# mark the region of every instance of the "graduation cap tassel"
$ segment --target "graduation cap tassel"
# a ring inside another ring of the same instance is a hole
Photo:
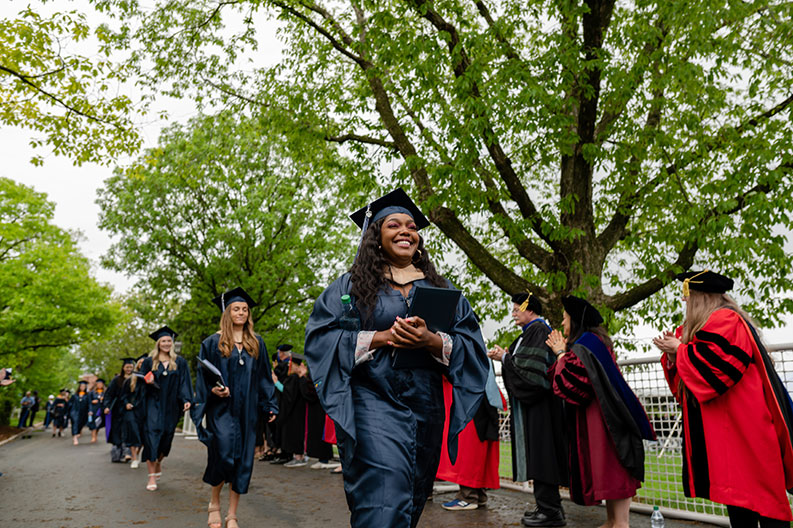
[[[528,296],[519,307],[519,311],[522,312],[526,311],[528,307],[529,301],[531,298],[531,292],[527,292]]]
[[[682,287],[683,291],[683,296],[687,298],[690,296],[690,289],[689,284],[693,282],[695,284],[700,284],[704,281],[693,281],[693,279],[710,271],[707,269],[689,278],[684,279]]]
[[[368,204],[364,219],[362,230],[361,238],[359,242],[358,249],[356,253],[356,261],[360,252],[364,236],[369,226],[370,220],[372,216],[371,205],[372,204]]]

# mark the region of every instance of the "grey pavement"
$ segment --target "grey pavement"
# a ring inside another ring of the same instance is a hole
[[[29,440],[20,438],[0,447],[0,527],[107,528],[137,526],[147,528],[206,527],[206,507],[210,488],[201,481],[206,459],[205,447],[197,441],[177,436],[171,455],[165,461],[159,490],[151,492],[145,490],[147,479],[145,465],[133,470],[126,464],[111,464],[108,445],[104,441],[91,445],[84,433],[81,446],[72,446],[71,437],[52,438],[49,432],[36,431]],[[265,462],[256,462],[249,493],[242,497],[238,513],[241,528],[265,526],[269,528],[320,528],[349,526],[349,518],[340,476],[330,474],[328,470],[275,466]],[[474,528],[519,527],[522,513],[532,499],[531,495],[503,489],[491,492],[488,508],[473,511],[449,512],[442,509],[440,504],[453,498],[452,492],[436,496],[426,507],[418,528],[454,528],[463,526]],[[565,501],[568,527],[598,527],[605,519],[605,508],[581,507]],[[649,517],[632,513],[631,527],[650,526]],[[667,519],[666,526],[672,528],[707,526],[700,524]],[[224,489],[222,504],[224,513],[227,505],[227,493]]]

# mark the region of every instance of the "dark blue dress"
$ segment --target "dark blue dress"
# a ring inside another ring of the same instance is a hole
[[[75,393],[70,400],[69,407],[69,417],[71,421],[71,425],[72,435],[76,435],[80,434],[82,429],[86,424],[88,420],[88,411],[90,400],[90,393],[86,392],[80,397],[79,393]]]
[[[441,374],[446,373],[454,387],[448,441],[450,459],[456,461],[457,435],[474,416],[483,397],[489,367],[485,347],[477,319],[466,299],[460,297],[450,335],[454,343],[448,369],[437,363],[426,350],[406,350],[395,352],[390,347],[376,351],[372,360],[353,367],[358,332],[341,328],[340,321],[343,311],[341,296],[350,292],[349,274],[345,274],[326,289],[317,300],[306,329],[305,353],[318,395],[325,410],[336,425],[336,433],[344,471],[344,485],[353,527],[403,528],[416,526],[427,498],[431,492],[440,457],[445,414]],[[387,330],[398,316],[405,317],[415,292],[413,287],[406,302],[399,291],[389,288],[380,291],[371,322],[364,323],[362,330]],[[426,359],[421,367],[400,368],[411,363],[410,359]],[[433,286],[426,279],[414,281],[413,286]],[[408,361],[394,361],[402,353]]]
[[[142,460],[154,462],[161,456],[169,455],[176,427],[179,420],[184,414],[183,407],[185,402],[192,402],[193,396],[192,385],[187,362],[183,357],[177,355],[176,362],[177,368],[173,370],[166,370],[161,362],[154,373],[154,378],[159,388],[152,384],[146,384],[144,403],[143,453]],[[153,361],[151,357],[146,357],[143,362],[140,371],[144,375],[152,370]]]
[[[224,357],[218,347],[220,335],[214,334],[203,340],[199,357],[207,360],[220,370],[230,391],[230,397],[221,398],[210,392],[216,381],[215,376],[199,366],[197,374],[195,402],[191,414],[196,426],[200,441],[206,445],[208,458],[203,480],[211,486],[216,486],[225,482],[230,483],[233,491],[240,494],[247,493],[253,467],[256,429],[259,409],[264,413],[278,414],[278,407],[275,398],[268,354],[262,338],[257,336],[259,344],[259,354],[256,360],[245,350],[241,352],[234,348],[229,357]],[[206,428],[201,424],[205,416]]]

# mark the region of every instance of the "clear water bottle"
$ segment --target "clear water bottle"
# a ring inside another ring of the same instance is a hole
[[[343,311],[340,321],[340,327],[345,330],[356,331],[360,331],[360,318],[357,309],[352,304],[350,295],[346,295],[341,296]]]
[[[658,506],[654,506],[653,511],[651,517],[651,528],[665,528],[665,522],[663,517],[660,511]]]

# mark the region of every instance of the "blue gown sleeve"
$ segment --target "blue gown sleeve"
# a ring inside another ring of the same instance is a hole
[[[183,357],[179,356],[177,359],[177,364],[180,378],[180,382],[178,395],[180,400],[181,405],[189,402],[192,406],[193,396],[193,389],[189,370],[189,366],[187,362]]]
[[[461,296],[457,306],[454,324],[449,333],[453,340],[453,348],[450,358],[447,376],[453,387],[453,399],[450,411],[447,443],[450,460],[455,463],[457,453],[457,436],[473,418],[477,411],[485,394],[489,365],[486,348],[477,318],[466,298]]]
[[[342,313],[341,295],[349,293],[349,274],[345,274],[330,285],[317,299],[306,327],[304,351],[320,402],[327,414],[335,423],[354,443],[356,438],[350,378],[354,362],[354,355],[358,332],[341,328],[339,323]]]
[[[263,340],[259,336],[259,355],[258,360],[259,364],[258,381],[258,400],[260,408],[265,412],[273,414],[278,414],[279,410],[277,400],[275,394],[275,388],[273,383],[268,353]]]
[[[199,367],[197,371],[195,393],[190,411],[192,419],[196,427],[197,434],[200,441],[209,447],[211,441],[211,433],[204,428],[202,424],[209,398],[215,396],[211,394],[211,385],[207,382],[205,370]],[[202,343],[198,358],[207,359],[210,353],[208,343],[209,339],[205,339]]]

